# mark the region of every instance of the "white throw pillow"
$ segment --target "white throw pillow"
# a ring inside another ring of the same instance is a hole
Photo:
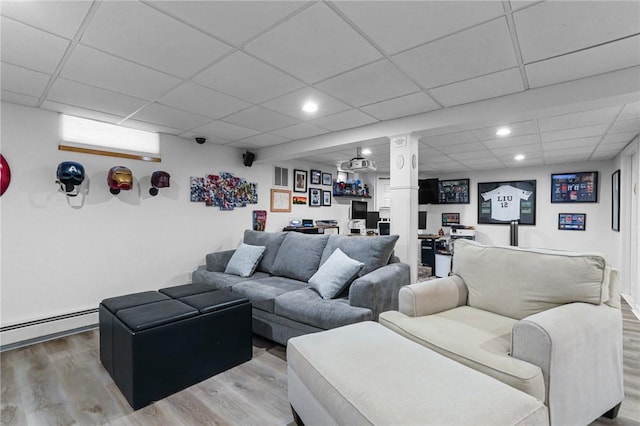
[[[242,243],[235,251],[228,263],[224,273],[237,275],[243,277],[250,277],[254,272],[263,255],[265,250],[265,246],[255,246]]]
[[[341,250],[337,248],[326,261],[309,280],[309,284],[319,292],[323,299],[331,299],[335,297],[349,284],[364,265],[364,263],[355,260],[349,257]]]

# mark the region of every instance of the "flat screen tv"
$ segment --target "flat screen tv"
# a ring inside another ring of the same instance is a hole
[[[458,213],[442,213],[442,226],[450,226],[454,224],[460,224],[460,214]]]
[[[368,203],[365,201],[351,200],[351,220],[366,220],[367,218]]]
[[[438,179],[436,178],[434,179],[420,179],[418,183],[419,183],[418,201],[420,205],[427,204],[439,204],[439,190]]]
[[[559,173],[551,174],[551,203],[582,203],[597,202],[598,171],[591,172]]]
[[[369,211],[368,213],[367,211],[366,224],[366,228],[369,229],[377,229],[378,225],[378,223],[380,220],[380,215],[378,211]]]
[[[575,230],[584,231],[586,228],[586,213],[559,213],[558,225],[558,229],[563,230]]]
[[[439,204],[470,204],[470,193],[469,189],[470,181],[469,179],[458,179],[456,180],[439,180],[438,184],[439,186]]]

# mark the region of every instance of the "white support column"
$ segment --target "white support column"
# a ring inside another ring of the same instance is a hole
[[[411,283],[415,283],[417,279],[418,261],[418,241],[417,237],[418,225],[418,154],[419,142],[417,137],[411,134],[404,134],[390,137],[390,158],[391,222],[391,233],[400,235],[395,248],[395,253],[401,260],[410,266],[411,274]]]

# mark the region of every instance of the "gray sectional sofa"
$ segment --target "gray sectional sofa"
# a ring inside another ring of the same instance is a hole
[[[284,345],[289,338],[367,320],[377,320],[381,312],[398,309],[398,294],[401,287],[410,283],[409,265],[400,262],[392,254],[398,235],[376,237],[332,235],[313,235],[294,232],[261,232],[245,230],[243,243],[252,246],[265,247],[264,252],[252,275],[245,277],[224,272],[236,250],[220,251],[206,255],[206,263],[192,273],[192,282],[208,284],[218,289],[224,289],[246,296],[253,304],[253,332]],[[322,297],[308,282],[331,256],[337,248],[352,260],[363,264],[348,286],[336,296],[330,299]]]

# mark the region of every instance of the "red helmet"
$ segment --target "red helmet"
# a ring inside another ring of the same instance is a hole
[[[0,197],[6,191],[9,185],[11,178],[11,172],[9,166],[4,157],[0,153]]]
[[[151,178],[151,183],[152,187],[149,190],[150,195],[154,196],[158,194],[158,188],[170,187],[170,176],[167,172],[163,171],[153,171]]]
[[[110,169],[107,178],[107,182],[109,187],[112,194],[118,194],[122,190],[131,190],[133,186],[133,176],[131,171],[129,168],[121,166],[115,166]]]

